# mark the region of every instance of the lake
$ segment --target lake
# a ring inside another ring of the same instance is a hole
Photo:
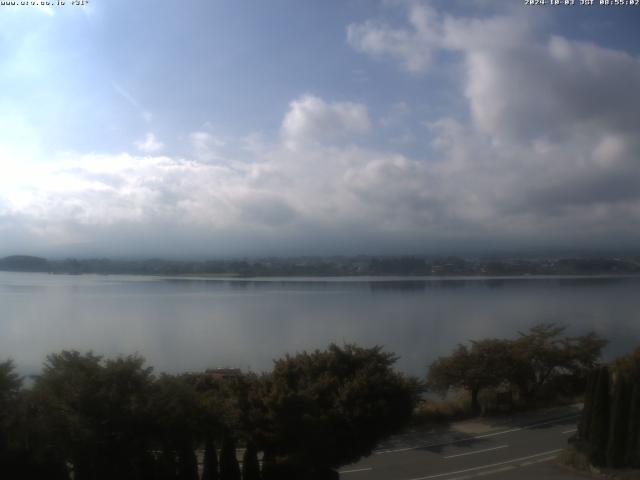
[[[401,356],[396,366],[407,373],[424,376],[428,364],[438,356],[446,354],[459,342],[487,337],[510,337],[538,322],[555,322],[567,325],[569,334],[581,334],[593,329],[611,341],[605,352],[607,359],[640,345],[640,277],[557,278],[413,278],[409,279],[373,278],[201,279],[87,275],[77,276],[0,272],[0,359],[13,358],[22,374],[37,373],[47,354],[65,349],[91,350],[108,356],[139,352],[159,371],[176,372],[214,367],[236,367],[259,371],[269,369],[273,358],[298,351],[324,347],[330,342],[355,342],[364,346],[382,345]]]

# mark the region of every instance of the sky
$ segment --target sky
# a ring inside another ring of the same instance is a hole
[[[0,254],[198,257],[250,255],[402,254],[514,251],[536,249],[600,249],[613,252],[635,249],[640,239],[640,19],[640,6],[528,6],[517,0],[269,0],[201,0],[169,1],[91,0],[83,5],[55,5],[0,5]]]

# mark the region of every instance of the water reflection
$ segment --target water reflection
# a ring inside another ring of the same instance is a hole
[[[423,374],[427,364],[439,355],[447,353],[456,343],[476,338],[511,336],[537,322],[552,321],[568,324],[573,335],[593,329],[612,340],[606,352],[609,356],[628,350],[640,343],[640,278],[409,279],[402,281],[387,279],[171,279],[117,276],[74,276],[0,273],[0,357],[13,357],[24,373],[37,372],[46,354],[63,348],[90,349],[106,355],[139,352],[160,370],[175,371],[230,366],[260,370],[270,368],[272,359],[286,352],[325,347],[328,342],[357,342],[364,345],[382,345],[400,355],[399,367],[412,374]]]

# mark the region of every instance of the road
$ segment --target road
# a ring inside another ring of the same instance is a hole
[[[394,437],[369,456],[356,463],[342,468],[339,475],[342,480],[463,480],[486,478],[498,480],[515,479],[521,480],[534,479],[551,479],[566,480],[592,478],[586,475],[571,472],[555,464],[555,460],[560,451],[567,446],[567,439],[575,432],[579,411],[579,407],[564,407],[498,420],[467,421],[453,424],[447,429],[411,433]]]

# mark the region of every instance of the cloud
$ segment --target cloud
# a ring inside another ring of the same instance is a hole
[[[411,75],[428,71],[441,50],[449,58],[437,68],[454,68],[459,75],[450,87],[467,108],[425,123],[411,102],[394,104],[380,122],[372,122],[367,104],[305,95],[293,98],[283,116],[277,136],[253,133],[241,138],[220,137],[209,124],[190,133],[185,151],[178,155],[161,155],[154,136],[139,141],[140,154],[69,154],[46,164],[28,165],[9,150],[0,150],[6,175],[0,178],[0,231],[16,245],[44,244],[50,239],[60,245],[90,244],[103,249],[139,245],[140,252],[253,253],[269,248],[272,253],[410,252],[530,246],[634,245],[640,238],[640,141],[635,133],[640,107],[640,93],[632,88],[611,87],[640,83],[640,60],[628,53],[565,37],[516,16],[494,15],[482,18],[446,16],[417,2],[395,2],[406,16],[405,26],[370,20],[347,28],[350,45],[368,55],[388,57]],[[407,129],[429,143],[429,150],[400,153],[392,142],[381,141],[383,134],[403,135]]]
[[[350,24],[347,28],[347,40],[352,47],[361,52],[366,53],[378,58],[390,58],[399,62],[405,70],[415,73],[424,72],[431,66],[433,54],[439,44],[440,28],[436,11],[427,6],[416,1],[404,2],[406,7],[409,26],[402,28],[394,28],[386,23],[372,20],[357,24],[357,23]]]
[[[328,142],[348,138],[352,135],[364,133],[370,129],[371,123],[366,105],[349,102],[327,102],[317,96],[305,95],[291,102],[287,113],[282,123],[281,132],[285,142],[290,148],[297,148],[302,145],[318,142]]]
[[[193,132],[189,135],[189,139],[192,149],[195,158],[201,161],[206,162],[217,160],[224,160],[224,156],[221,154],[221,150],[227,143],[224,139],[220,138],[205,130],[202,130]]]
[[[626,53],[555,35],[537,36],[533,30],[519,24],[518,18],[495,17],[487,19],[448,19],[444,27],[447,47],[462,53],[466,75],[464,87],[471,114],[469,129],[486,139],[488,147],[477,149],[467,161],[468,174],[479,175],[479,167],[496,173],[493,188],[501,192],[501,207],[495,205],[496,210],[533,214],[528,219],[533,225],[558,220],[574,226],[579,222],[592,220],[592,227],[602,230],[613,227],[619,215],[634,215],[630,205],[640,200],[640,170],[637,163],[640,156],[640,145],[633,131],[640,109],[640,93],[610,87],[621,78],[633,83],[640,81],[640,60]],[[611,215],[606,226],[601,223],[603,210]],[[463,146],[466,139],[458,137],[454,141]]]
[[[463,53],[467,76],[465,90],[476,125],[491,135],[523,138],[568,136],[579,129],[599,132],[603,127],[630,133],[640,107],[640,96],[623,88],[610,88],[621,78],[632,83],[640,81],[640,61],[631,55],[554,35],[545,41],[536,41],[534,37],[510,36],[510,43],[499,42],[514,25],[507,19],[492,20],[486,21],[451,21],[447,26],[447,40],[450,46]]]
[[[140,152],[147,153],[156,153],[160,151],[164,148],[164,144],[157,139],[154,134],[149,132],[145,135],[144,139],[140,140],[134,143],[136,147]]]

